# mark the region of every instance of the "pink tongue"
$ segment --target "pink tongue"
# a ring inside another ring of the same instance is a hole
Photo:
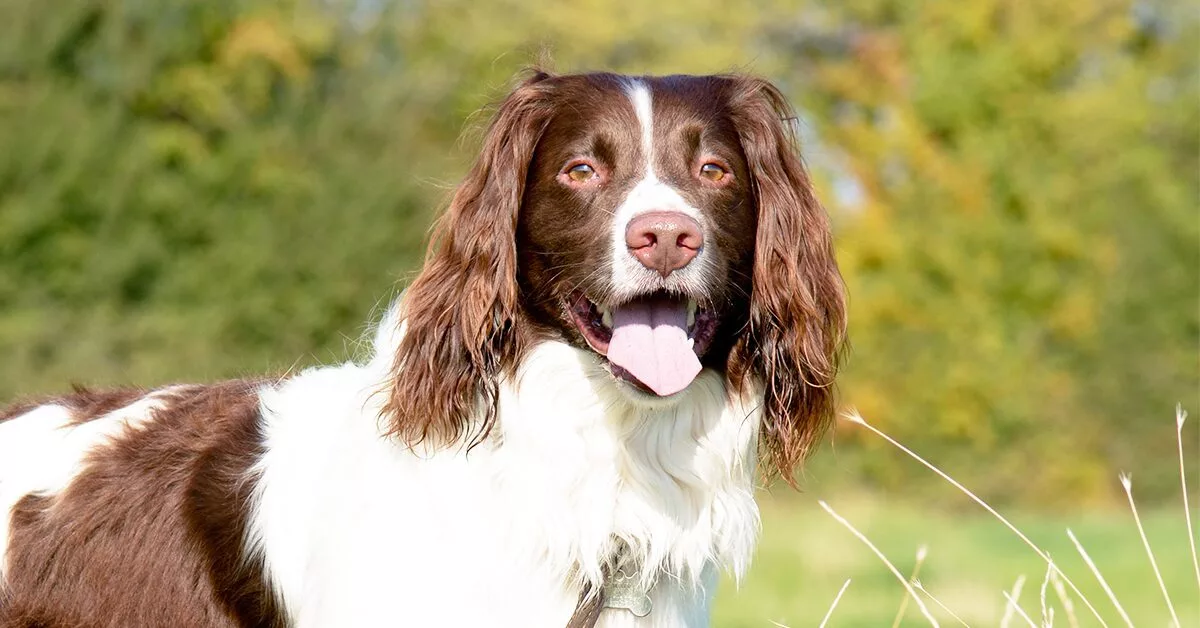
[[[613,309],[613,331],[607,354],[608,361],[625,369],[639,381],[660,396],[670,395],[685,389],[701,371],[701,364],[693,350],[686,329],[687,307],[685,302],[662,297],[643,298]]]

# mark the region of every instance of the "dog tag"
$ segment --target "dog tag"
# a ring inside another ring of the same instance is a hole
[[[646,590],[641,587],[639,579],[628,575],[622,570],[618,570],[616,574],[608,580],[605,586],[605,608],[625,609],[638,617],[645,617],[652,611],[652,602]]]

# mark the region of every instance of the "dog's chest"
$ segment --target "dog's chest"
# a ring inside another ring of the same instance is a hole
[[[372,425],[355,424],[356,410],[338,409],[332,399],[276,399],[263,466],[254,542],[261,545],[273,584],[298,625],[564,626],[576,605],[580,575],[599,574],[619,541],[630,547],[637,564],[651,572],[683,576],[657,578],[648,593],[654,607],[644,619],[619,609],[603,613],[600,627],[705,625],[716,575],[720,569],[743,570],[757,532],[757,513],[752,500],[754,419],[733,418],[721,396],[699,387],[701,397],[672,414],[619,415],[609,399],[595,393],[577,361],[532,360],[521,385],[503,389],[497,439],[473,449],[418,456],[380,438]],[[287,415],[289,407],[310,415],[321,405],[343,420],[294,422]]]

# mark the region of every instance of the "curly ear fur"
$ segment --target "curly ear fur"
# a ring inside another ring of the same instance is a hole
[[[764,396],[761,448],[768,462],[767,473],[778,472],[790,484],[794,483],[793,471],[810,452],[831,423],[835,410],[834,380],[845,334],[845,290],[834,255],[828,217],[815,197],[808,174],[800,158],[792,124],[795,117],[785,97],[773,85],[758,79],[733,77],[730,98],[733,117],[752,177],[752,190],[759,209],[748,330],[734,347],[729,360],[729,377],[736,389],[743,389],[751,375],[761,380]]]
[[[502,102],[489,127],[479,157],[436,224],[423,269],[404,294],[401,318],[403,331],[392,367],[391,387],[384,411],[392,422],[390,432],[411,445],[428,440],[437,445],[451,444],[468,435],[472,444],[486,437],[495,419],[495,406],[500,378],[514,369],[525,344],[520,335],[517,274],[516,227],[530,160],[552,111],[547,99],[549,75],[537,71]]]

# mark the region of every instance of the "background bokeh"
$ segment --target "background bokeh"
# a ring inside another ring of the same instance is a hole
[[[749,72],[771,78],[799,110],[805,152],[835,226],[839,259],[849,285],[852,351],[841,384],[843,402],[997,504],[1044,517],[1129,525],[1115,473],[1133,469],[1140,498],[1151,509],[1179,498],[1173,406],[1200,411],[1200,32],[1194,4],[1119,0],[911,2],[907,0],[662,0],[619,5],[609,1],[315,0],[7,0],[0,7],[0,399],[62,389],[67,382],[98,384],[207,380],[346,359],[369,320],[418,266],[429,222],[472,157],[487,111],[522,67],[547,58],[558,71],[605,69],[637,73]],[[829,529],[807,496],[778,496],[766,510],[767,543],[743,592],[721,598],[719,625],[816,624],[845,576],[872,573],[847,593],[848,625],[887,625],[901,589],[843,530]],[[804,474],[810,493],[853,497],[853,508],[908,556],[919,540],[964,539],[977,524],[966,502],[924,470],[860,428],[843,422]],[[958,602],[993,624],[1017,567],[1001,567],[996,542],[960,543],[949,580],[972,583],[971,566],[987,582]],[[1102,543],[1116,557],[1141,550],[1133,536]],[[1186,559],[1186,537],[1177,532],[1167,562]],[[1154,588],[1132,576],[1153,614]],[[829,560],[812,560],[816,541]]]

